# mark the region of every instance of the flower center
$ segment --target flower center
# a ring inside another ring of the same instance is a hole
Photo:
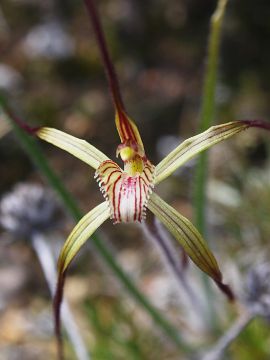
[[[145,217],[147,201],[152,191],[154,184],[154,176],[155,168],[145,156],[143,151],[138,148],[137,144],[120,144],[117,149],[117,156],[119,153],[124,163],[124,171],[114,162],[110,160],[104,161],[97,170],[95,177],[97,177],[102,192],[109,204],[111,211],[111,218],[114,219],[114,223],[125,222],[141,222]]]

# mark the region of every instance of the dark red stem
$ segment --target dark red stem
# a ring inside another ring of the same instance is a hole
[[[30,126],[15,114],[14,113],[7,105],[3,105],[2,104],[4,113],[15,123],[17,124],[19,128],[20,128],[30,135],[35,135],[36,133],[40,128],[41,127],[32,127]]]
[[[118,112],[124,112],[125,109],[121,94],[118,80],[113,63],[112,62],[108,50],[104,34],[102,28],[98,13],[94,4],[93,0],[84,0],[86,6],[90,17],[97,42],[101,55],[107,77],[108,79],[110,91],[115,105]]]
[[[62,272],[64,273],[59,274],[56,290],[54,298],[53,305],[54,319],[55,333],[57,344],[57,359],[60,360],[64,360],[64,356],[63,343],[61,329],[61,307],[63,299],[63,293],[66,274],[66,272]]]

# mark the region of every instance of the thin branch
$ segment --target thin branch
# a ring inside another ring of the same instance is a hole
[[[185,270],[180,257],[176,255],[176,250],[168,239],[164,233],[162,228],[157,223],[156,218],[149,213],[146,221],[144,224],[143,229],[148,238],[153,240],[154,243],[158,248],[161,254],[165,260],[165,263],[168,267],[171,272],[174,276],[178,284],[181,291],[185,290],[184,291],[189,301],[192,305],[194,310],[200,318],[204,312],[201,304],[198,300],[198,298],[189,284],[186,278],[185,274]]]
[[[46,239],[43,235],[35,233],[32,238],[32,245],[34,249],[39,260],[41,266],[49,288],[52,298],[54,295],[57,275],[56,270],[55,260],[50,247]],[[81,336],[77,325],[72,314],[68,304],[64,299],[62,306],[62,320],[64,327],[76,354],[78,360],[90,360],[90,356],[88,352],[87,348]],[[59,359],[61,358],[59,355]]]
[[[249,324],[253,319],[254,319],[255,315],[249,312],[246,312],[240,316],[232,326],[218,341],[212,348],[211,350],[201,357],[198,359],[203,360],[220,360],[228,347],[239,335]]]

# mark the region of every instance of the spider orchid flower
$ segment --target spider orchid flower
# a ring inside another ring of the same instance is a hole
[[[229,287],[223,283],[222,275],[216,260],[204,239],[190,221],[183,216],[163,200],[153,191],[156,185],[163,181],[177,169],[199,153],[216,144],[250,127],[259,127],[269,129],[269,125],[258,121],[236,121],[212,127],[205,131],[184,141],[155,166],[147,158],[142,140],[137,127],[127,114],[124,106],[115,71],[109,55],[99,18],[92,0],[85,0],[85,4],[90,16],[108,80],[115,109],[115,122],[120,139],[120,143],[116,150],[116,156],[120,156],[123,163],[123,168],[89,143],[59,130],[46,127],[36,130],[35,134],[40,138],[68,152],[87,164],[95,170],[95,175],[105,200],[85,215],[74,228],[65,243],[60,254],[58,264],[58,283],[55,298],[55,310],[56,334],[58,338],[58,350],[61,358],[62,349],[60,331],[60,305],[62,300],[65,275],[68,267],[75,256],[84,244],[91,236],[107,219],[111,218],[115,224],[123,222],[127,223],[144,221],[147,208],[157,217],[180,244],[186,253],[201,270],[210,276],[229,299],[233,300],[233,294]]]
[[[70,153],[87,164],[95,170],[95,175],[105,200],[84,216],[75,227],[66,241],[59,256],[58,268],[59,274],[58,290],[59,294],[55,296],[61,302],[62,293],[60,288],[63,284],[66,271],[69,265],[82,246],[105,220],[111,218],[114,223],[142,222],[146,216],[146,209],[150,210],[165,226],[175,239],[179,242],[186,253],[201,270],[210,276],[229,298],[233,300],[233,294],[228,286],[222,282],[222,275],[216,260],[205,241],[191,222],[179,213],[162,199],[153,191],[154,187],[169,176],[177,169],[199,153],[216,144],[250,127],[261,127],[269,130],[269,126],[256,120],[252,121],[247,120],[230,122],[225,124],[214,126],[203,132],[186,140],[173,150],[158,164],[154,166],[147,157],[141,137],[137,127],[127,114],[123,102],[116,74],[108,52],[105,39],[97,12],[92,0],[85,0],[85,4],[91,19],[106,73],[115,109],[115,123],[120,139],[120,143],[116,150],[116,156],[120,156],[123,162],[123,170],[119,165],[89,143],[59,130],[46,127],[41,128],[34,132],[38,137]]]
[[[134,122],[124,113],[116,112],[116,125],[121,141],[115,153],[120,156],[124,164],[123,169],[116,163],[99,150],[87,142],[56,129],[45,127],[39,129],[36,133],[38,137],[70,153],[92,167],[95,171],[95,175],[105,199],[102,203],[94,208],[81,219],[70,234],[64,245],[59,258],[59,276],[63,275],[74,257],[83,245],[102,223],[110,217],[114,223],[142,222],[145,218],[147,208],[158,218],[181,245],[186,253],[197,266],[214,280],[221,289],[225,290],[228,296],[232,298],[232,294],[222,282],[222,276],[215,258],[200,234],[190,221],[183,216],[158,196],[153,190],[156,185],[167,178],[177,169],[199,153],[215,144],[232,136],[253,125],[246,121],[237,121],[211,127],[207,131],[186,140],[165,157],[156,167],[147,159],[139,132]]]

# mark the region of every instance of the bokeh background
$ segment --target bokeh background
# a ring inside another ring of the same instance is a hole
[[[114,124],[114,113],[97,47],[83,2],[70,0],[62,1],[0,0],[0,87],[17,113],[31,125],[49,125],[85,139],[113,158],[119,141]],[[155,164],[181,141],[197,133],[210,19],[216,5],[215,0],[157,0],[153,1],[117,0],[97,1],[109,48],[118,74],[127,109],[139,127],[149,159]],[[244,296],[246,276],[255,265],[269,262],[270,208],[270,179],[269,134],[255,130],[250,130],[211,149],[207,193],[207,232],[210,245],[219,261],[225,277],[240,297]],[[84,248],[69,271],[66,293],[93,358],[97,360],[142,359],[185,359],[185,353],[180,353],[156,328],[152,321],[130,297],[91,249]],[[216,100],[215,124],[241,119],[270,119],[270,5],[268,0],[229,0],[223,26]],[[206,295],[200,272],[190,264],[185,275],[206,312],[197,316],[176,285],[154,244],[146,238],[139,226],[113,225],[108,221],[102,226],[102,234],[115,253],[115,257],[140,288],[160,311],[170,319],[196,351],[206,348],[215,342],[237,317],[237,311],[225,302],[222,294],[213,286],[215,332],[207,321]],[[0,359],[51,359],[55,351],[54,345],[50,295],[40,265],[28,241],[20,236],[11,236],[3,229],[0,233]],[[86,213],[102,200],[92,170],[78,160],[51,145],[40,143],[42,148],[52,166]],[[23,151],[18,140],[6,124],[0,122],[0,196],[4,195],[19,183],[37,183],[46,186],[46,182]],[[257,318],[241,335],[229,349],[226,359],[270,359],[270,336],[267,320]],[[195,160],[158,186],[157,192],[183,214],[191,219]],[[56,228],[47,235],[52,246],[64,240],[75,224],[63,208],[61,218]],[[76,359],[70,349],[67,359]]]

